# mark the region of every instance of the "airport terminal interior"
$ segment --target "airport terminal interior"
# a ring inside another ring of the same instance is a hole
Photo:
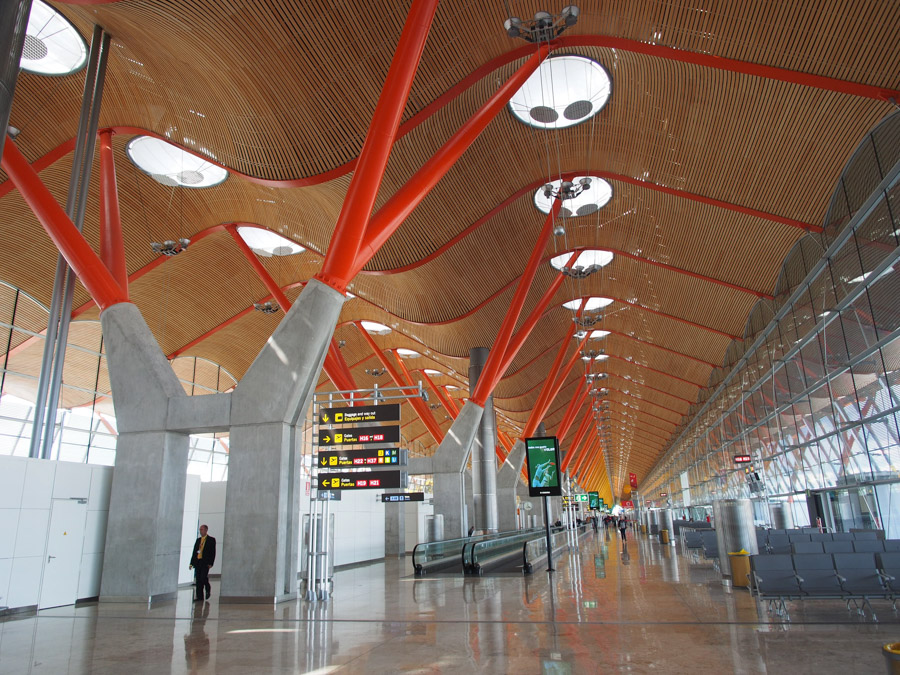
[[[787,673],[900,672],[900,260],[900,4],[884,1],[583,0],[578,6],[521,0],[367,0],[7,0],[0,4],[0,462],[0,673],[42,673]]]

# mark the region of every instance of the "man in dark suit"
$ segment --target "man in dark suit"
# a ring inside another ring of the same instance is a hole
[[[200,534],[195,543],[189,568],[195,569],[196,596],[195,601],[203,601],[205,588],[205,598],[209,600],[211,588],[208,578],[208,574],[215,561],[216,553],[216,541],[214,537],[208,536],[208,527],[204,524],[199,527]]]

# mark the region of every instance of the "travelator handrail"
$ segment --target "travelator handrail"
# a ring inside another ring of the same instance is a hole
[[[526,530],[519,530],[500,534],[494,538],[477,542],[472,542],[465,547],[463,553],[463,568],[466,574],[480,575],[486,571],[507,565],[518,559],[518,554],[523,544],[532,539],[544,536],[545,532],[544,528],[534,528]]]
[[[448,539],[431,542],[423,542],[416,545],[413,550],[412,559],[415,574],[420,575],[430,572],[442,571],[459,565],[462,572],[464,563],[463,552],[465,547],[473,541],[480,541],[498,536],[495,532],[495,534],[473,535],[469,537]]]
[[[540,538],[527,541],[522,547],[523,574],[531,574],[534,570],[535,566],[543,557],[546,562],[546,536],[541,536]],[[553,528],[551,536],[551,545],[553,549],[553,556],[555,560],[569,545],[569,537],[565,528]],[[586,532],[587,528],[586,524],[577,526],[578,535],[582,534]]]

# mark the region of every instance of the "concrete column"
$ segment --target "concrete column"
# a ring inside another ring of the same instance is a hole
[[[187,396],[136,307],[128,302],[107,308],[100,316],[107,354],[110,382],[115,405],[118,430],[116,463],[113,473],[101,586],[101,600],[144,601],[173,597],[177,589],[179,564],[190,562],[180,560],[180,542],[188,451],[188,435],[166,432],[169,400],[186,400]]]
[[[493,395],[486,400],[479,427],[472,448],[472,475],[474,514],[474,523],[477,530],[484,532],[497,532],[498,526],[496,440],[496,420],[493,405]],[[489,355],[489,349],[482,347],[470,349],[469,383],[471,395],[474,390]]]
[[[276,602],[296,597],[297,583],[299,496],[299,458],[292,425],[277,422],[262,424],[235,425],[231,427],[228,479],[226,489],[225,531],[228,539],[228,548],[223,550],[221,596],[223,601]]]
[[[501,466],[497,476],[497,484],[498,526],[500,531],[509,531],[517,529],[516,517],[517,505],[516,488],[519,482],[520,473],[525,457],[525,444],[521,439],[516,441],[508,456]]]
[[[296,571],[299,531],[298,523],[299,453],[295,440],[295,426],[308,408],[344,299],[344,295],[313,279],[306,286],[234,391],[231,402],[231,436],[225,519],[228,547],[223,551],[221,597],[224,602],[275,602],[295,597],[297,586]]]
[[[385,557],[404,557],[406,552],[405,530],[406,502],[384,503],[385,511],[384,531],[385,539]],[[386,493],[395,492],[399,492],[402,490],[387,490]]]
[[[434,512],[444,516],[444,535],[446,539],[463,537],[467,534],[465,510],[464,475],[472,444],[478,429],[483,411],[481,407],[468,400],[432,458],[434,483]]]

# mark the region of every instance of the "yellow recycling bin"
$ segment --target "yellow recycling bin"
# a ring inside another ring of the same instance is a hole
[[[642,523],[641,525],[640,523],[640,531],[642,535],[646,535],[647,530],[646,525]]]
[[[664,529],[660,530],[660,543],[663,544],[668,544],[669,542],[669,533],[668,529]]]
[[[890,643],[883,645],[882,652],[885,660],[886,670],[887,674],[900,674],[900,643]]]
[[[750,564],[749,561],[750,553],[742,549],[741,551],[728,553],[731,568],[732,584],[735,587],[749,587]]]

